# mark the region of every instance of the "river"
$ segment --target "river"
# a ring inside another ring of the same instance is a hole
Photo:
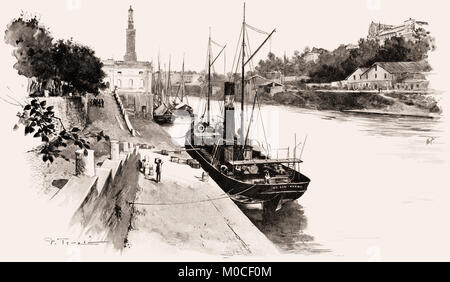
[[[431,119],[364,115],[327,111],[319,111],[286,106],[261,105],[257,107],[250,136],[261,141],[267,140],[273,150],[272,156],[286,157],[287,150],[274,151],[290,146],[290,157],[293,153],[295,133],[299,145],[296,151],[297,157],[303,149],[301,171],[312,180],[307,192],[297,201],[283,207],[271,223],[263,224],[256,211],[248,209],[243,210],[254,223],[284,254],[301,255],[309,259],[366,260],[450,260],[450,230],[447,218],[450,213],[448,181],[449,175],[449,145],[444,119]],[[177,119],[174,125],[165,127],[176,142],[183,142],[182,137],[190,125],[187,119]],[[203,113],[204,102],[194,96],[188,98],[196,113]],[[211,101],[212,112],[220,114],[219,101]],[[246,107],[246,117],[250,116],[252,105]]]

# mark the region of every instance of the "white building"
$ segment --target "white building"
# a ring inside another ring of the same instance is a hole
[[[105,82],[110,92],[117,88],[117,93],[121,96],[125,107],[134,107],[135,111],[138,112],[144,111],[150,113],[153,111],[153,96],[151,92],[152,86],[152,76],[153,68],[151,63],[147,61],[138,61],[135,49],[136,44],[135,40],[136,36],[136,31],[134,27],[133,10],[131,6],[128,12],[128,27],[126,31],[126,51],[123,62],[121,61],[110,59],[102,61],[104,65],[103,70],[106,73]]]
[[[346,85],[348,90],[398,90],[421,91],[427,91],[429,83],[426,76],[430,69],[429,65],[424,61],[419,62],[377,62],[368,68],[359,68],[351,75],[346,80]]]
[[[106,74],[105,81],[110,90],[114,90],[116,86],[119,94],[129,94],[133,93],[150,94],[151,90],[152,65],[148,62],[141,62],[117,61],[111,59],[102,61],[104,65],[103,69]]]
[[[369,69],[367,68],[357,68],[355,71],[344,80],[343,84],[347,86],[349,90],[354,90],[358,89],[358,85],[360,81],[361,83],[361,75]]]
[[[369,31],[368,36],[369,39],[378,39],[380,42],[380,44],[384,44],[385,41],[393,37],[402,37],[407,40],[415,40],[414,36],[416,31],[421,28],[424,29],[429,23],[421,21],[417,21],[414,19],[410,18],[400,25],[389,25],[378,23],[372,22],[369,27]]]

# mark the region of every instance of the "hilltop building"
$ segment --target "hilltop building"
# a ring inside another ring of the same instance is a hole
[[[304,55],[304,58],[305,62],[312,62],[316,63],[319,59],[320,55],[326,51],[325,49],[313,47],[313,49],[309,52]]]
[[[410,18],[400,25],[390,25],[372,22],[369,27],[368,39],[378,39],[380,42],[380,44],[384,44],[385,41],[395,36],[398,37],[402,37],[406,40],[415,40],[414,33],[420,28],[424,29],[428,24],[427,22],[419,21]]]
[[[126,31],[126,52],[122,61],[111,59],[102,61],[104,65],[103,69],[106,74],[105,81],[109,90],[113,91],[116,88],[123,101],[125,107],[133,107],[135,112],[153,113],[153,96],[151,92],[152,86],[152,74],[153,70],[152,63],[145,61],[138,61],[136,51],[136,30],[134,26],[134,11],[130,5],[128,12],[128,25]]]

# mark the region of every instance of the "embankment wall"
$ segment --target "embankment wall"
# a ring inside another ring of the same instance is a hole
[[[40,98],[40,100],[44,100],[47,102],[47,106],[53,106],[54,108],[55,116],[61,119],[62,122],[66,128],[78,127],[81,129],[85,127],[87,123],[87,110],[88,105],[86,97],[80,97],[50,97]]]
[[[129,204],[134,202],[138,188],[138,161],[140,157],[137,149],[131,148],[121,152],[119,160],[114,161],[109,159],[105,160],[102,165],[95,168],[95,176],[73,176],[68,182],[51,201],[61,209],[71,226],[78,228],[77,232],[81,235],[89,235],[96,240],[111,242],[116,249],[122,249],[127,243],[127,237],[130,226],[133,213],[133,206]]]

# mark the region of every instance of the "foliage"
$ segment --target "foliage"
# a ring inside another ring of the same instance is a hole
[[[418,38],[417,41],[406,40],[402,37],[393,37],[386,40],[382,46],[377,40],[371,40],[361,39],[357,49],[348,50],[342,45],[334,51],[325,53],[320,56],[316,66],[312,68],[309,73],[312,82],[327,82],[343,80],[354,71],[357,67],[369,67],[376,62],[400,62],[419,61],[427,59],[429,51],[434,49],[429,38]]]
[[[5,33],[5,42],[15,47],[13,54],[16,58],[17,62],[14,66],[20,75],[35,79],[37,84],[34,88],[34,96],[43,96],[44,90],[49,90],[52,95],[84,94],[88,93],[98,94],[99,89],[103,89],[107,86],[102,82],[106,74],[102,70],[103,65],[100,59],[95,56],[95,52],[91,48],[76,43],[72,40],[58,40],[54,42],[53,38],[45,26],[41,25],[37,17],[26,17],[23,13],[19,18],[15,19],[9,24]]]
[[[261,74],[265,74],[271,72],[278,71],[276,72],[283,70],[285,63],[281,58],[275,56],[275,54],[271,52],[269,52],[266,60],[261,60],[255,68],[257,72]]]
[[[414,40],[406,40],[402,37],[393,37],[387,40],[381,45],[379,41],[372,39],[360,39],[358,48],[350,49],[345,45],[341,45],[333,51],[328,51],[323,49],[306,47],[303,52],[295,51],[293,57],[289,59],[285,55],[283,58],[275,56],[273,53],[269,53],[266,60],[261,60],[255,69],[261,75],[265,77],[267,73],[274,72],[280,72],[287,76],[293,75],[300,76],[305,75],[310,77],[310,81],[320,83],[343,80],[354,71],[357,67],[368,67],[377,62],[421,61],[428,59],[428,52],[436,49],[434,38],[430,36],[430,33],[419,27],[413,34]],[[320,53],[320,55],[317,62],[308,62],[304,59],[311,50]]]
[[[87,93],[98,94],[99,90],[104,88],[106,86],[101,82],[105,76],[105,74],[102,70],[103,65],[100,59],[95,56],[95,52],[88,47],[74,43],[72,40],[58,40],[50,50],[50,54],[53,59],[54,65],[57,66],[54,79],[62,84],[64,89],[63,93],[76,92],[83,94]]]
[[[61,154],[61,148],[66,148],[69,144],[73,144],[84,150],[84,154],[87,155],[87,150],[90,149],[90,144],[89,138],[96,138],[97,143],[103,139],[109,141],[109,137],[102,131],[98,133],[92,133],[82,134],[79,128],[74,127],[70,129],[65,128],[60,118],[56,117],[52,106],[47,106],[45,101],[41,101],[36,97],[31,99],[31,101],[23,107],[23,112],[18,114],[19,118],[19,122],[25,126],[24,131],[25,135],[29,135],[33,134],[33,138],[40,138],[43,143],[39,152],[42,156],[43,162],[53,162],[56,158],[61,157],[66,160],[68,160],[68,158]],[[19,128],[16,124],[15,129]]]
[[[5,43],[9,44],[16,48],[13,53],[17,60],[17,62],[14,66],[18,73],[27,77],[31,77],[35,75],[35,71],[33,69],[33,62],[32,58],[36,55],[36,58],[41,57],[40,55],[50,49],[52,45],[53,38],[48,30],[43,26],[39,24],[39,19],[35,16],[26,15],[22,13],[19,18],[13,20],[7,27],[4,38]]]
[[[66,95],[70,93],[83,95],[88,92],[96,94],[105,86],[102,81],[105,76],[100,59],[96,57],[94,51],[88,47],[74,43],[72,39],[68,40],[59,40],[55,42],[48,29],[39,23],[39,17],[22,14],[16,19],[12,20],[6,29],[4,39],[6,43],[14,47],[13,55],[17,60],[14,67],[20,75],[33,79],[35,93],[29,93],[33,96],[41,96],[45,90],[49,90],[52,95]],[[103,132],[82,134],[80,129],[75,127],[70,129],[65,128],[60,118],[55,116],[53,106],[47,106],[45,101],[40,101],[38,97],[34,97],[27,104],[22,106],[22,112],[18,112],[19,122],[25,126],[24,135],[31,135],[35,138],[40,138],[43,143],[39,150],[44,162],[52,162],[59,157],[69,160],[66,156],[62,155],[61,150],[71,144],[83,149],[85,154],[90,147],[90,138],[96,138],[97,142],[110,139]],[[16,124],[13,129],[18,130],[20,125]]]

